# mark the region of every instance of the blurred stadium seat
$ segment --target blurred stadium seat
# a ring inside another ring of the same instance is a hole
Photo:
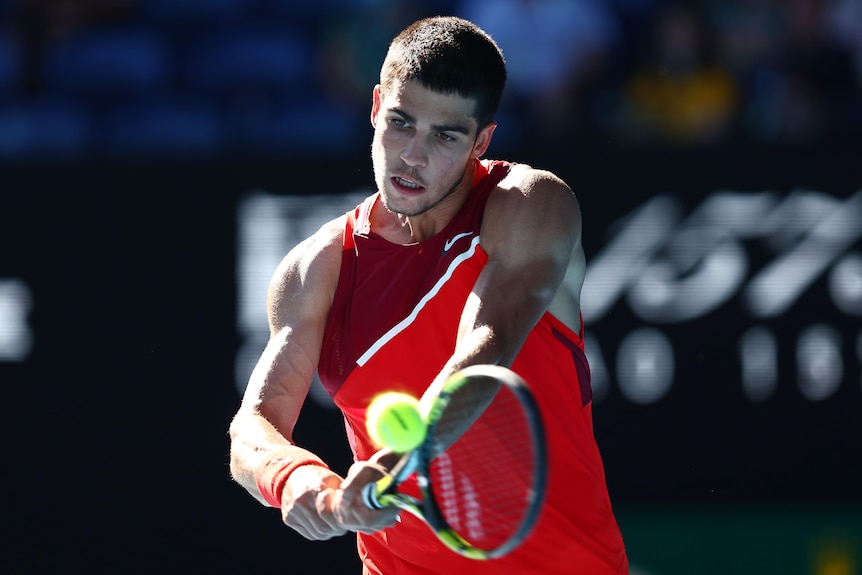
[[[139,5],[139,12],[146,18],[168,24],[178,22],[182,23],[203,22],[221,19],[232,19],[242,17],[249,3],[245,0],[142,0]]]
[[[362,131],[367,124],[364,117],[358,117],[350,111],[343,110],[324,101],[307,99],[306,101],[295,101],[271,108],[250,110],[233,118],[232,127],[232,141],[234,154],[254,157],[279,155],[287,153],[301,156],[305,154],[336,153],[352,151],[369,139],[370,135]]]
[[[298,2],[294,0],[253,0],[264,13],[294,21],[309,21],[318,20],[334,13],[353,13],[369,2],[365,0],[329,0],[325,2]]]
[[[42,71],[44,88],[57,95],[85,97],[96,103],[100,100],[113,97],[148,96],[158,93],[168,87],[171,76],[171,52],[167,41],[157,33],[144,29],[109,28],[86,30],[48,47]]]
[[[130,157],[195,158],[217,154],[223,146],[225,134],[222,117],[210,102],[161,99],[154,101],[122,104],[104,116],[106,155],[112,157]]]
[[[97,2],[0,0],[0,108],[7,122],[16,117],[15,126],[39,125],[40,107],[4,111],[28,97],[55,102],[67,99],[94,116],[98,140],[115,139],[122,133],[136,133],[118,110],[155,101],[144,116],[177,118],[178,142],[186,138],[195,150],[211,145],[205,126],[212,109],[223,115],[222,123],[231,127],[227,134],[253,146],[268,141],[280,148],[303,145],[290,134],[307,134],[309,146],[327,141],[326,133],[337,135],[334,146],[351,139],[353,131],[339,120],[345,106],[366,122],[368,99],[388,37],[410,15],[463,12],[474,2],[447,0],[413,2],[377,0],[103,0]],[[661,143],[661,137],[639,128],[620,95],[635,71],[652,65],[650,51],[639,51],[640,42],[659,34],[659,9],[671,0],[628,2],[616,11],[625,40],[600,59],[592,58],[576,96],[567,96],[557,104],[507,110],[506,99],[499,114],[511,116],[495,135],[497,149],[513,147],[526,139],[542,141],[576,134],[575,145],[592,141],[594,134],[624,145]],[[725,130],[715,137],[715,143],[739,141],[814,141],[833,137],[855,143],[862,123],[861,66],[832,83],[820,81],[838,60],[826,58],[827,66],[803,66],[810,89],[800,91],[797,104],[779,88],[762,89],[760,84],[741,81],[740,110],[730,110]],[[739,71],[764,69],[783,79],[780,68],[768,62],[797,62],[803,57],[778,41],[786,34],[776,23],[791,18],[793,3],[770,3],[766,13],[777,17],[759,18],[759,9],[744,2],[725,9],[702,11],[705,24],[701,41],[711,46],[719,67],[742,78],[761,77]],[[821,26],[813,48],[837,42],[862,63],[853,7],[859,0],[810,4],[837,29]],[[737,20],[751,23],[760,41],[732,41],[740,32]],[[738,47],[762,45],[775,52],[766,64],[758,64],[758,49]],[[164,104],[171,101],[198,102],[206,108],[198,115],[191,113],[191,104]],[[523,38],[513,42],[512,53],[531,53]],[[75,116],[70,105],[63,114],[54,104],[50,113],[67,118]],[[829,97],[833,83],[842,98],[836,103]],[[7,150],[16,137],[0,133]],[[89,149],[97,156],[107,150],[101,145]],[[115,122],[111,136],[102,132]],[[718,49],[728,42],[737,49]],[[509,95],[515,86],[513,70]],[[319,99],[309,109],[307,100]],[[139,141],[129,147],[149,145]],[[112,119],[102,118],[111,109]],[[295,110],[307,110],[307,118]]]
[[[44,101],[11,105],[0,108],[0,158],[14,159],[32,157],[46,158],[79,156],[91,150],[96,138],[96,131],[88,110],[82,106],[68,102]]]
[[[282,94],[291,89],[306,85],[314,77],[316,66],[313,43],[296,31],[283,27],[269,27],[262,29],[257,26],[246,26],[226,28],[208,34],[191,45],[185,58],[181,76],[187,88],[205,94],[210,93],[223,96],[241,93],[253,93]]]

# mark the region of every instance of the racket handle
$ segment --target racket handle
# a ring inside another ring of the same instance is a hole
[[[389,480],[389,478],[384,478],[384,479],[365,485],[362,490],[362,498],[367,507],[374,509],[381,509],[386,506],[380,502],[379,495],[385,490],[385,486],[379,485],[379,483]]]
[[[371,483],[365,485],[362,490],[362,500],[369,508],[380,509],[392,505],[392,500],[388,496],[390,492],[395,490],[399,484],[410,476],[418,467],[419,463],[418,456],[419,450],[415,450],[402,455],[389,474]],[[389,455],[397,455],[392,451]]]

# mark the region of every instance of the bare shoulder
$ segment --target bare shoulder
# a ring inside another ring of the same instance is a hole
[[[579,206],[575,195],[566,182],[552,172],[520,164],[514,166],[508,175],[503,178],[489,198],[483,226],[483,236],[490,241],[510,239],[522,242],[552,242],[555,238],[568,244],[580,237],[581,227]]]
[[[518,196],[531,199],[540,199],[554,201],[571,202],[574,198],[574,194],[565,181],[554,173],[547,170],[540,169],[524,164],[515,164],[510,171],[501,181],[498,185],[498,189],[506,196],[512,195],[516,200]]]
[[[516,165],[489,198],[482,230],[483,248],[487,237],[489,256],[496,254],[498,261],[506,261],[504,265],[513,269],[517,277],[527,278],[535,292],[545,294],[548,308],[556,317],[576,333],[580,331],[580,291],[584,280],[586,265],[581,241],[582,225],[580,208],[575,194],[563,180],[553,173],[523,165]]]
[[[341,216],[326,223],[310,236],[295,247],[284,257],[275,271],[270,282],[267,303],[271,329],[274,333],[304,317],[325,317],[329,311],[340,271],[342,242],[345,226],[345,216]]]

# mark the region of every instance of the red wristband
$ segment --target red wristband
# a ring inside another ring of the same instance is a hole
[[[292,472],[300,466],[309,465],[316,465],[328,469],[328,467],[322,460],[312,453],[304,449],[294,446],[279,449],[269,455],[257,469],[255,475],[256,484],[259,492],[267,503],[271,506],[280,509],[282,493],[286,482]]]

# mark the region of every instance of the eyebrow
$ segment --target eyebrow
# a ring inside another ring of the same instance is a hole
[[[432,131],[441,132],[453,132],[462,134],[468,136],[470,135],[470,131],[468,127],[458,124],[447,125],[443,124],[431,124]],[[416,123],[415,118],[409,114],[398,108],[392,108],[390,111],[400,115],[405,120],[412,124]]]

